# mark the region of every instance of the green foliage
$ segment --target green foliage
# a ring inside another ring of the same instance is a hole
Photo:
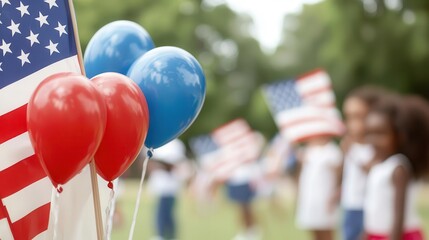
[[[419,93],[429,98],[429,84],[427,84],[429,73],[429,3],[425,0],[414,0],[404,1],[399,6],[386,5],[384,0],[326,0],[314,5],[306,5],[301,13],[285,16],[283,42],[273,54],[264,53],[250,32],[252,21],[248,16],[240,16],[225,5],[210,5],[202,0],[74,0],[77,16],[81,43],[84,49],[94,33],[104,25],[115,20],[128,19],[139,23],[149,32],[157,46],[170,45],[180,47],[190,52],[200,61],[206,74],[208,87],[205,104],[201,113],[197,120],[182,138],[186,139],[191,136],[210,132],[214,128],[237,117],[245,117],[254,128],[259,130],[267,136],[271,136],[277,131],[260,92],[260,85],[273,81],[293,77],[318,67],[324,67],[332,77],[340,104],[348,91],[357,86],[369,83],[380,85],[406,93]]]
[[[429,98],[429,86],[427,82],[429,74],[429,68],[426,67],[429,62],[429,10],[427,1],[405,1],[398,6],[386,5],[386,2],[402,2],[398,1],[367,1],[355,0],[351,1],[331,0],[326,0],[318,4],[306,6],[301,14],[294,16],[290,19],[286,19],[285,23],[293,21],[297,24],[291,27],[286,25],[284,41],[277,54],[285,54],[285,51],[293,56],[295,61],[283,67],[300,71],[320,66],[326,68],[332,77],[337,94],[341,101],[350,89],[363,84],[371,84],[380,85],[404,93],[417,93]]]

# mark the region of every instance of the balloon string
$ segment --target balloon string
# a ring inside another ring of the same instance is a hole
[[[53,240],[59,239],[58,238],[58,228],[59,210],[59,198],[61,191],[62,193],[62,188],[59,184],[57,188],[56,188],[54,201],[53,206],[53,215],[54,219],[53,232]]]
[[[132,240],[133,238],[134,231],[137,217],[140,203],[141,198],[141,194],[143,186],[143,182],[146,174],[147,166],[149,160],[153,155],[153,149],[149,149],[146,157],[144,160],[142,174],[139,187],[136,203],[132,222],[128,240]]]
[[[112,227],[112,220],[114,209],[115,192],[113,188],[112,188],[110,192],[110,195],[108,205],[106,209],[106,217],[105,221],[106,225],[105,229],[105,233],[104,235],[106,240],[110,240],[110,235]]]

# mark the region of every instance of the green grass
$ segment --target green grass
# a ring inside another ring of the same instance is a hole
[[[235,207],[229,203],[220,191],[215,200],[206,206],[201,206],[191,197],[184,192],[178,200],[177,210],[177,214],[179,233],[179,239],[184,240],[230,240],[239,230],[239,222]],[[269,200],[263,199],[257,201],[254,206],[257,216],[259,225],[263,232],[264,240],[296,239],[301,240],[310,239],[309,234],[296,228],[294,221],[294,211],[293,200],[290,198],[280,198],[274,202]],[[122,226],[114,227],[112,235],[112,240],[121,240],[128,239],[129,231],[137,193],[138,183],[135,181],[126,181],[124,191],[119,200],[119,205],[124,215],[124,222]],[[155,206],[154,199],[144,192],[134,234],[134,239],[145,240],[153,236],[153,217]],[[426,185],[422,190],[419,200],[419,210],[426,236],[429,236],[429,201],[427,201],[429,194],[429,186]]]

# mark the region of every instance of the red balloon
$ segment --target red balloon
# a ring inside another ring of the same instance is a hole
[[[106,108],[103,99],[93,84],[86,77],[73,73],[59,73],[51,76],[42,81],[33,94],[30,99],[27,110],[27,123],[29,135],[36,154],[42,166],[56,188],[60,184],[64,184],[81,171],[92,159],[101,141],[103,134],[106,121]]]
[[[105,73],[97,76],[92,79],[98,89],[104,97],[106,103],[107,115],[107,123],[103,139],[95,155],[95,162],[98,174],[108,181],[112,181],[124,173],[135,160],[141,149],[146,138],[149,125],[149,113],[145,97],[137,85],[130,78],[118,73]]]

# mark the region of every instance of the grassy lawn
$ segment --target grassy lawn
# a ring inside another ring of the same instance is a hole
[[[230,240],[238,231],[239,225],[234,206],[229,203],[220,191],[214,201],[206,206],[201,206],[191,197],[184,192],[178,200],[177,211],[177,215],[179,227],[179,239],[184,240]],[[294,222],[294,212],[293,199],[282,197],[274,201],[263,199],[258,200],[255,204],[255,209],[258,219],[259,224],[263,232],[264,240],[299,239],[309,239],[309,235],[305,232],[296,229]],[[120,206],[124,215],[124,225],[113,228],[112,240],[121,240],[128,239],[128,235],[132,217],[137,191],[138,183],[135,181],[127,181],[124,185],[124,190],[119,201]],[[153,236],[153,217],[155,206],[154,199],[145,193],[142,198],[134,239],[145,240]],[[426,236],[429,236],[429,186],[425,185],[422,190],[419,200],[419,209]]]

